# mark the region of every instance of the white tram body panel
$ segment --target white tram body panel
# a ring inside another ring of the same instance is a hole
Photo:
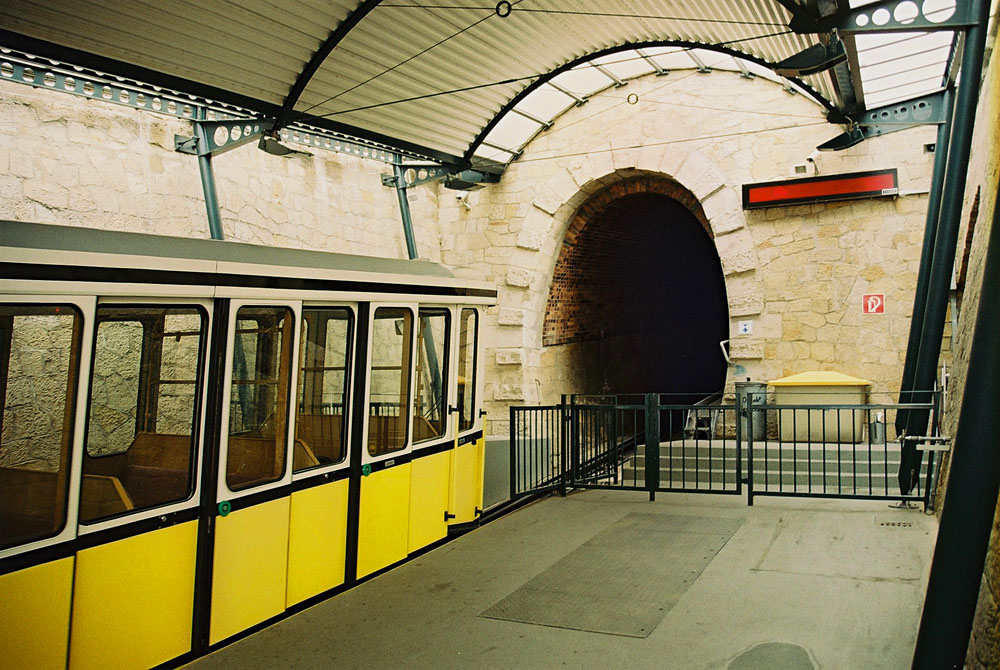
[[[481,511],[483,484],[481,311],[497,299],[492,284],[461,279],[437,264],[15,222],[0,222],[0,603],[0,657],[15,668],[149,667],[184,662],[390,567],[475,524]]]

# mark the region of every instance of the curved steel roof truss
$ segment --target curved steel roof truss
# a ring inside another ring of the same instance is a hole
[[[0,5],[0,45],[231,106],[274,120],[276,129],[300,123],[458,168],[467,166],[507,114],[517,111],[525,122],[533,115],[524,100],[547,83],[551,86],[584,63],[611,86],[623,86],[637,68],[601,59],[628,50],[653,50],[668,46],[719,52],[769,70],[816,44],[836,43],[835,28],[842,35],[848,58],[832,70],[792,80],[792,84],[827,109],[830,121],[843,122],[864,110],[867,83],[879,105],[947,83],[953,76],[953,49],[933,51],[934,40],[913,39],[914,49],[925,53],[900,63],[914,72],[910,79],[889,76],[876,68],[886,60],[871,50],[900,38],[868,35],[873,25],[861,26],[859,17],[884,24],[886,33],[908,27],[915,39],[939,29],[961,31],[963,11],[947,0],[937,1],[935,14],[910,16],[913,3],[902,0],[627,0],[517,0],[495,3],[491,0],[454,0],[432,5],[423,0],[180,0],[167,3],[151,0],[7,0]],[[649,73],[667,69],[645,51],[637,51],[635,59],[654,63]],[[507,161],[522,149],[497,140]],[[571,88],[565,89],[568,107],[581,99]],[[552,117],[534,114],[539,128],[552,123]]]

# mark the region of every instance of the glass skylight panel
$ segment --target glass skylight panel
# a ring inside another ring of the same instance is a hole
[[[863,80],[865,90],[870,91],[884,87],[886,81],[892,81],[896,85],[907,82],[923,80],[937,76],[943,86],[944,80],[944,62],[938,62],[918,67],[910,66],[908,58],[900,61],[888,63],[870,68],[864,73]],[[898,71],[901,68],[905,68],[902,72]]]
[[[484,145],[480,145],[474,153],[474,158],[483,159],[487,163],[497,163],[505,165],[511,161],[514,156],[510,152],[504,151]],[[476,161],[473,159],[473,167],[476,167]]]
[[[873,92],[866,94],[866,107],[870,109],[900,102],[941,90],[940,84],[936,78],[920,82],[915,82],[900,86]]]
[[[726,54],[702,49],[691,49],[688,57],[692,66],[695,62],[690,58],[690,54],[696,57],[709,68],[713,69],[734,70],[738,70],[738,67],[732,61],[732,57]]]
[[[865,68],[871,72],[881,68],[889,67],[896,71],[908,68],[921,67],[933,64],[945,65],[951,52],[950,46],[946,46],[923,51],[914,51],[907,55],[892,55],[892,52],[888,52],[885,58],[880,60],[872,60]]]
[[[655,71],[652,65],[633,50],[629,50],[603,56],[592,61],[596,64],[601,65],[616,76],[623,80],[631,79],[648,74]]]
[[[690,69],[695,66],[693,62],[686,52],[688,50],[681,48],[677,48],[667,53],[653,54],[654,49],[649,49],[647,52],[661,67],[667,70]]]
[[[894,33],[874,35],[856,35],[856,44],[859,63],[862,67],[874,61],[880,61],[892,56],[905,55],[937,48],[950,47],[953,40],[953,34],[947,31],[940,32]]]
[[[586,97],[615,84],[611,79],[588,64],[584,64],[559,75],[552,80],[557,85],[581,97]]]
[[[933,32],[894,33],[877,35],[858,35],[856,41],[865,106],[869,109],[916,97],[940,89],[945,83],[946,70],[954,36],[950,31]]]
[[[781,77],[774,73],[771,69],[751,61],[744,61],[744,64],[751,73],[757,76],[776,82],[784,84],[784,82]]]
[[[548,85],[543,85],[528,95],[517,104],[518,108],[538,118],[550,121],[577,103],[573,98]]]
[[[539,124],[516,113],[508,113],[502,117],[486,138],[486,142],[499,146],[514,149],[520,149],[542,128]]]

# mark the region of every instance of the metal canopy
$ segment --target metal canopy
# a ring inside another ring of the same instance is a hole
[[[0,46],[180,93],[199,95],[274,120],[277,129],[296,124],[321,128],[448,165],[465,166],[488,159],[504,164],[517,156],[525,143],[565,110],[603,88],[624,85],[630,78],[685,67],[730,69],[780,79],[769,70],[778,63],[831,38],[830,29],[839,28],[849,59],[833,70],[783,81],[788,88],[808,94],[833,113],[830,119],[842,123],[862,112],[869,97],[874,107],[943,89],[950,80],[957,31],[948,24],[955,5],[947,0],[861,2],[842,0],[527,0],[494,3],[487,0],[301,0],[171,0],[6,0],[0,7]],[[904,27],[915,7],[917,23],[946,31],[868,35],[864,31]],[[871,8],[872,19],[863,27],[856,13]],[[548,104],[530,95],[544,89]]]

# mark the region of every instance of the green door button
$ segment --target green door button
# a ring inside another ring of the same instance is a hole
[[[367,476],[371,474],[372,469],[370,464],[364,464],[362,468],[362,472],[363,476]]]
[[[218,506],[218,512],[220,516],[224,517],[228,515],[232,510],[232,506],[231,502],[227,501],[221,501]]]

